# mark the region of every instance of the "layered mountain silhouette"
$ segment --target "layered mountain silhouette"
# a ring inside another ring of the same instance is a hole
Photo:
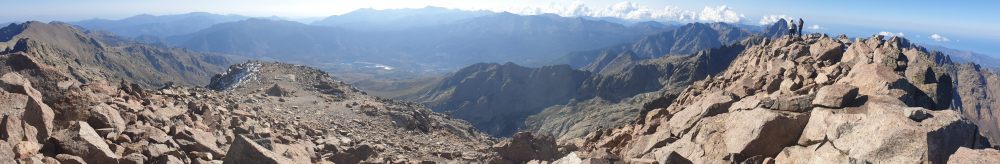
[[[162,86],[168,83],[193,86],[199,86],[208,84],[208,79],[204,78],[224,69],[227,65],[237,62],[239,59],[223,55],[195,52],[183,49],[161,47],[139,43],[110,34],[79,29],[69,24],[59,23],[25,22],[27,23],[15,24],[0,29],[0,40],[5,54],[13,54],[8,56],[20,58],[50,65],[67,73],[77,81],[83,83],[99,80],[113,82],[118,82],[123,80],[149,87],[154,86]]]
[[[403,30],[375,32],[356,31],[338,27],[314,26],[288,21],[254,19],[230,23],[224,23],[190,34],[171,37],[167,39],[170,44],[197,50],[285,60],[317,65],[342,62],[349,63],[358,61],[390,65],[399,68],[424,70],[431,69],[454,68],[480,62],[506,62],[529,63],[550,60],[569,52],[608,46],[632,41],[644,35],[661,31],[660,26],[636,26],[635,28],[614,23],[576,18],[567,18],[554,15],[540,15],[526,16],[507,13],[500,13],[460,20],[451,23]]]
[[[0,163],[963,163],[1000,163],[1000,108],[1000,78],[991,58],[972,52],[915,44],[902,37],[875,36],[855,38],[822,34],[791,35],[785,20],[764,26],[713,23],[665,24],[657,22],[629,22],[612,18],[564,17],[552,14],[524,15],[427,7],[420,9],[361,10],[311,23],[199,13],[163,16],[142,15],[121,20],[95,20],[67,23],[22,22],[0,28]],[[384,87],[374,95],[356,86]],[[353,86],[343,79],[366,79]]]
[[[76,25],[92,30],[101,30],[111,32],[117,35],[128,37],[139,37],[143,36],[162,37],[192,33],[193,32],[204,29],[216,24],[241,20],[248,19],[249,17],[237,15],[223,15],[201,12],[195,12],[184,14],[155,16],[147,14],[139,15],[117,20],[97,19],[93,19],[69,23]]]
[[[461,20],[493,14],[493,12],[487,11],[472,11],[442,8],[429,6],[424,8],[404,9],[392,9],[378,10],[369,8],[359,9],[345,14],[332,16],[310,23],[314,25],[339,27],[353,30],[374,31],[397,30],[401,30],[413,28],[433,26],[452,23]]]
[[[559,63],[569,64],[575,68],[579,68],[593,72],[599,72],[605,67],[613,63],[616,58],[624,58],[633,57],[637,59],[646,59],[655,58],[668,55],[687,55],[701,50],[718,47],[735,43],[751,35],[751,31],[732,25],[724,23],[690,23],[672,30],[643,37],[635,42],[596,50],[573,52],[555,61]]]
[[[947,47],[932,45],[923,45],[929,50],[941,52],[949,56],[954,61],[958,63],[974,63],[979,64],[986,67],[996,68],[1000,68],[1000,59],[998,59],[989,55],[970,51],[966,51],[948,48]]]
[[[692,82],[723,70],[748,42],[743,44],[722,46],[721,40],[727,40],[732,37],[743,38],[750,37],[750,33],[722,23],[713,25],[693,23],[674,30],[648,36],[629,46],[616,46],[609,48],[603,56],[612,59],[596,60],[580,71],[565,65],[536,68],[527,68],[511,64],[477,64],[448,75],[444,80],[439,81],[431,88],[427,88],[416,96],[404,96],[418,102],[423,102],[437,111],[452,113],[455,117],[469,120],[475,126],[491,134],[499,136],[511,135],[524,125],[525,119],[555,105],[563,105],[575,101],[606,101],[612,103],[643,93],[656,91],[666,88],[667,92],[678,92]],[[557,136],[567,133],[568,129],[551,129],[547,126],[570,127],[590,110],[583,112],[565,112],[537,117],[526,129],[539,129],[543,126]],[[678,49],[685,49],[719,44],[720,48],[698,51],[690,55],[669,55],[661,50],[650,49],[662,44],[673,45],[678,40],[717,40],[710,43],[677,45]],[[584,134],[593,128],[573,128],[575,136]],[[554,115],[577,118],[571,120],[543,119]],[[725,28],[725,35],[720,35],[716,28]],[[639,112],[632,112],[621,117],[629,117]],[[621,48],[620,53],[610,53]],[[641,104],[634,109],[642,109]],[[576,113],[584,114],[576,117]]]

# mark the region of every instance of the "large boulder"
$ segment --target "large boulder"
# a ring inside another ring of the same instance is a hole
[[[993,149],[973,149],[962,147],[949,157],[947,163],[952,164],[995,164],[1000,163],[1000,151]]]
[[[28,141],[20,141],[16,142],[13,142],[14,149],[14,151],[18,159],[25,159],[30,158],[35,155],[42,149],[42,145],[36,142]]]
[[[112,128],[115,134],[119,134],[123,132],[127,126],[127,122],[122,118],[118,110],[106,104],[103,103],[90,107],[90,117],[87,122],[97,129],[108,128]]]
[[[181,146],[181,148],[191,151],[210,152],[214,157],[219,157],[223,156],[225,152],[217,146],[217,139],[212,133],[193,128],[184,128],[174,136],[177,141]]]
[[[701,100],[690,105],[675,114],[668,121],[666,125],[668,129],[668,133],[678,137],[688,130],[704,117],[708,117],[727,112],[729,107],[737,100],[736,96],[730,93],[724,92],[714,92],[704,95]]]
[[[830,38],[823,38],[825,39],[820,39],[815,43],[810,46],[809,50],[810,54],[820,60],[833,61],[840,61],[845,50],[843,44],[836,41]]]
[[[798,145],[785,148],[780,154],[775,157],[774,161],[778,164],[787,164],[810,163],[859,163],[861,162],[856,162],[845,154],[830,144],[814,144],[809,146],[800,146]]]
[[[851,85],[859,88],[858,93],[862,95],[878,95],[901,96],[902,93],[895,93],[890,90],[900,88],[899,84],[906,80],[890,68],[872,64],[862,64],[860,63],[853,66],[850,72],[841,80],[837,83],[848,85]]]
[[[20,118],[20,116],[16,115],[4,115],[0,123],[0,140],[5,140],[11,142],[21,141],[24,137],[24,133],[23,124]]]
[[[766,98],[761,102],[761,106],[765,108],[782,111],[799,112],[806,112],[812,109],[812,103],[815,96],[813,95],[800,95],[796,96],[781,96],[777,98]]]
[[[835,84],[831,85],[825,86],[818,90],[815,99],[813,99],[812,104],[818,106],[833,108],[841,108],[854,103],[858,96],[858,87],[848,85],[840,84]]]
[[[553,161],[565,155],[566,154],[559,151],[554,139],[550,137],[539,136],[535,136],[527,132],[521,132],[514,135],[511,139],[502,141],[491,148],[496,151],[501,158],[494,160],[494,162],[513,163],[524,163],[533,160]]]
[[[823,160],[816,158],[833,159],[849,159],[856,161],[881,163],[918,163],[927,162],[942,163],[954,152],[960,147],[968,147],[981,146],[981,138],[977,136],[976,126],[962,118],[960,114],[953,110],[935,111],[927,111],[932,116],[919,122],[912,120],[904,114],[903,105],[896,98],[881,96],[874,96],[864,106],[839,109],[826,109],[820,108],[814,109],[812,117],[799,140],[799,144],[806,144],[809,148],[791,147],[784,149],[778,157],[777,162],[789,162]],[[837,151],[823,152],[827,145]],[[821,156],[800,156],[803,154],[825,154]]]
[[[292,163],[292,161],[279,154],[275,153],[243,135],[237,135],[235,140],[230,147],[223,161],[224,164],[277,164]]]
[[[695,163],[724,163],[728,161],[741,161],[764,157],[772,157],[778,154],[784,147],[794,145],[807,121],[809,116],[801,113],[770,110],[761,108],[750,110],[744,110],[722,114],[712,117],[705,118],[696,126],[698,127],[677,140],[662,147],[652,150],[651,156],[643,157],[666,161],[689,161]]]
[[[728,153],[736,154],[737,159],[743,159],[758,156],[771,157],[776,155],[786,146],[794,145],[799,137],[809,118],[809,115],[794,113],[785,113],[763,109],[754,109],[754,110],[735,112],[727,117],[727,122],[728,128],[723,135],[725,138],[725,148]]]
[[[59,163],[64,164],[85,164],[88,162],[86,162],[80,157],[72,155],[66,154],[59,154],[55,156],[55,158]]]
[[[376,153],[373,147],[366,144],[361,144],[338,152],[333,155],[330,160],[335,163],[359,163],[362,161],[364,161],[373,156],[377,154]]]
[[[293,94],[289,90],[276,84],[274,84],[274,85],[267,89],[266,92],[267,95],[270,96],[285,97],[290,96]]]
[[[37,141],[45,141],[50,135],[52,133],[55,115],[53,110],[49,106],[45,104],[39,99],[30,96],[22,117],[23,121],[28,125],[33,126],[37,131],[37,136],[36,134]]]
[[[37,99],[42,99],[42,95],[40,91],[36,90],[31,84],[30,81],[17,73],[6,73],[0,77],[0,87],[9,92],[16,93],[24,94]]]
[[[105,141],[90,125],[85,122],[74,122],[71,128],[56,132],[53,138],[64,153],[81,157],[88,163],[117,163],[118,159],[121,157],[115,153]]]

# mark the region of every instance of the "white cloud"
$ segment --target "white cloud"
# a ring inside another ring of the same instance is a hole
[[[935,41],[940,42],[949,42],[950,40],[949,38],[942,36],[938,34],[933,34],[928,37]]]
[[[703,21],[714,22],[718,22],[737,23],[741,21],[745,16],[734,11],[726,5],[716,7],[712,7],[706,6],[702,11],[699,16],[699,20]]]
[[[675,6],[666,6],[660,9],[650,8],[650,7],[627,1],[622,2],[601,8],[592,8],[579,1],[575,1],[567,5],[554,3],[544,7],[527,7],[509,10],[509,12],[528,15],[547,14],[555,14],[570,17],[577,16],[600,17],[612,17],[630,20],[647,21],[666,21],[689,22],[701,21],[704,22],[715,22],[738,23],[746,19],[744,15],[737,12],[731,8],[725,5],[712,7],[707,5],[702,11],[697,11],[685,10]]]
[[[822,27],[819,25],[814,24],[814,25],[808,27],[809,29],[816,30],[821,30],[826,28]],[[902,34],[901,32],[900,34]]]
[[[761,25],[768,25],[773,24],[779,20],[781,19],[790,20],[792,18],[786,15],[782,14],[783,15],[768,15],[761,18],[758,22]]]
[[[897,32],[895,33],[886,31],[882,31],[878,33],[878,35],[882,35],[888,37],[896,36],[901,37],[905,36],[905,34],[901,32]]]

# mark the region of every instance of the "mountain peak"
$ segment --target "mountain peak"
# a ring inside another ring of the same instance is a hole
[[[906,163],[925,161],[943,162],[960,147],[983,147],[988,145],[980,132],[993,131],[998,127],[991,123],[975,125],[965,117],[978,121],[984,117],[964,113],[973,109],[948,110],[957,106],[968,106],[957,102],[954,98],[980,97],[973,93],[955,92],[990,85],[976,80],[954,80],[956,76],[967,76],[972,79],[982,79],[981,72],[944,62],[937,62],[940,55],[912,45],[903,37],[885,39],[880,35],[850,43],[823,35],[809,35],[804,37],[786,36],[764,40],[743,50],[727,69],[718,75],[696,82],[680,93],[672,103],[653,106],[651,111],[635,118],[637,123],[608,131],[599,131],[591,135],[586,147],[592,151],[609,152],[621,158],[670,157],[664,160],[700,163],[718,163],[726,161],[751,161],[759,157],[772,158],[779,163],[783,161],[883,161],[892,160]],[[917,144],[893,144],[883,143],[830,147],[831,143],[869,143],[873,141],[910,140]],[[921,152],[916,154],[880,151],[905,149]],[[995,133],[985,135],[990,138],[998,137]],[[614,145],[603,144],[614,139]],[[894,126],[888,131],[884,126]],[[851,127],[839,126],[846,123]]]

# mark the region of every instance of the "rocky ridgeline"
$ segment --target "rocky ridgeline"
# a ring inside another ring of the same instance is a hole
[[[232,66],[209,81],[208,74],[225,70],[217,65],[230,62],[229,58],[137,43],[104,33],[86,31],[60,23],[29,22],[0,28],[0,48],[0,141],[0,163],[399,163],[487,161],[497,163],[521,162],[524,158],[507,152],[548,152],[546,157],[558,157],[568,150],[556,149],[552,140],[530,137],[499,142],[479,132],[467,123],[432,111],[420,105],[370,96],[318,70],[303,66],[269,62],[249,62]],[[190,86],[207,84],[206,88]]]
[[[893,37],[886,40],[881,36],[852,41],[844,36],[834,38],[823,35],[813,35],[802,38],[786,37],[765,41],[744,51],[723,73],[695,83],[681,93],[671,105],[658,107],[638,118],[637,123],[611,130],[594,132],[578,144],[583,149],[574,154],[582,160],[592,162],[621,161],[633,163],[808,163],[812,162],[847,163],[861,162],[914,163],[930,162],[943,163],[951,158],[995,160],[1000,157],[996,150],[980,150],[991,145],[977,127],[958,110],[949,110],[963,105],[955,100],[955,90],[969,89],[951,79],[962,71],[945,56],[939,53],[930,53],[902,38]]]
[[[154,90],[146,90],[135,84],[124,82],[113,84],[101,81],[83,84],[71,79],[62,71],[36,62],[29,57],[18,54],[7,54],[2,63],[12,63],[12,58],[20,56],[19,65],[4,65],[0,82],[0,104],[2,115],[0,130],[0,161],[32,163],[368,163],[466,162],[471,161],[516,162],[525,160],[516,156],[528,150],[542,153],[526,159],[547,159],[562,156],[567,150],[558,150],[553,141],[528,136],[497,142],[472,128],[469,124],[431,111],[418,105],[377,98],[356,90],[320,71],[302,66],[277,63],[253,62],[233,66],[230,71],[214,78],[212,86],[228,86],[220,91],[203,88],[168,86]],[[239,83],[221,84],[235,81],[226,79],[240,79]]]

